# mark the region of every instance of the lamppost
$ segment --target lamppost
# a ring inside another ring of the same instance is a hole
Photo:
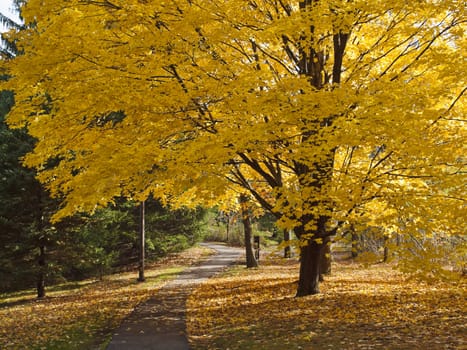
[[[145,203],[143,200],[140,204],[140,214],[139,237],[139,272],[138,281],[141,282],[145,281],[144,271],[145,263]]]

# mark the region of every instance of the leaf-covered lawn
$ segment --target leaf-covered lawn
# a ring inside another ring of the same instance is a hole
[[[222,276],[210,280],[197,290],[188,303],[188,328],[193,349],[278,349],[408,349],[467,349],[466,335],[467,313],[465,283],[456,285],[439,283],[429,284],[406,280],[404,276],[384,264],[365,267],[355,264],[334,264],[332,273],[321,286],[322,294],[300,298],[294,298],[299,265],[295,262],[283,262],[279,264],[270,261],[263,263],[259,269],[251,270],[237,268]]]
[[[113,330],[118,327],[123,318],[131,312],[137,304],[147,299],[156,293],[165,281],[176,276],[186,266],[191,264],[203,257],[208,251],[204,248],[192,248],[180,254],[174,255],[147,268],[146,273],[146,282],[137,284],[135,272],[112,275],[101,281],[88,281],[72,284],[67,284],[49,288],[47,296],[44,300],[37,300],[33,291],[0,295],[0,349],[81,349],[85,350],[105,348],[106,343],[110,340]]]

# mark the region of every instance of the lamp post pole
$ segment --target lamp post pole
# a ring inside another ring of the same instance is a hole
[[[145,263],[145,203],[143,200],[140,204],[140,214],[139,237],[139,272],[138,281],[141,282],[145,281],[144,271]]]

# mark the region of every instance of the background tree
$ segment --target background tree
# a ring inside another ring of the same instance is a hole
[[[33,149],[34,140],[23,130],[10,130],[4,122],[4,116],[6,112],[13,104],[13,94],[9,92],[2,92],[0,104],[0,200],[2,204],[0,211],[0,230],[5,248],[2,252],[3,267],[2,272],[2,280],[5,286],[9,286],[14,283],[26,286],[31,279],[36,279],[38,297],[45,297],[45,281],[48,268],[47,252],[55,234],[55,229],[48,223],[47,218],[58,208],[49,198],[47,193],[35,178],[34,170],[23,168],[20,163],[20,158]]]
[[[36,172],[21,165],[20,159],[33,149],[36,140],[28,134],[25,129],[10,130],[3,119],[14,104],[14,94],[10,91],[1,91],[0,96],[0,199],[2,203],[0,210],[0,236],[4,248],[0,253],[1,266],[0,271],[0,291],[4,291],[36,287],[38,297],[44,297],[46,293],[46,283],[52,284],[66,280],[77,280],[92,276],[102,276],[120,266],[134,263],[136,254],[134,206],[131,202],[119,200],[116,205],[102,210],[91,216],[79,213],[59,223],[51,224],[49,216],[58,210],[58,201],[51,199],[48,192],[35,178]],[[203,234],[203,210],[190,210],[173,211],[151,201],[150,219],[152,223],[159,226],[156,231],[153,226],[150,238],[150,258],[154,259],[185,248],[199,241]],[[2,36],[2,60],[13,59],[19,52],[14,40]],[[26,28],[0,13],[0,22],[14,30],[26,30]],[[118,120],[119,114],[114,112],[106,120]],[[23,1],[14,2],[18,8]]]
[[[253,240],[253,231],[252,227],[250,209],[248,205],[249,199],[244,193],[239,196],[239,201],[242,220],[244,231],[244,237],[246,252],[246,264],[247,268],[258,267],[258,262],[255,257],[254,252],[252,240]]]

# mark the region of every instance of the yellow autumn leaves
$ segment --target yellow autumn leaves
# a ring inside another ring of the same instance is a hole
[[[181,264],[191,264],[210,252],[203,248],[195,247],[175,256],[170,257],[153,266],[148,266],[146,273],[146,283],[137,283],[135,273],[124,273],[105,277],[103,281],[88,281],[48,287],[48,296],[42,300],[37,300],[33,291],[26,291],[4,295],[0,295],[0,346],[1,350],[14,349],[74,349],[87,350],[95,348],[101,348],[126,316],[133,311],[134,307],[157,293],[164,281],[177,275],[182,269]]]
[[[333,349],[463,349],[465,344],[466,304],[465,280],[458,283],[424,283],[406,278],[386,264],[367,266],[345,261],[334,263],[332,275],[326,277],[321,286],[322,294],[294,299],[297,264],[296,260],[283,260],[265,256],[259,269],[246,269],[241,266],[235,267],[226,273],[208,280],[196,289],[187,302],[187,329],[192,349],[217,349],[280,350],[285,348],[314,350]],[[24,292],[0,300],[0,345],[2,349],[49,349],[53,348],[85,350],[98,347],[106,341],[125,316],[138,304],[156,293],[164,276],[174,276],[180,268],[161,268],[147,272],[148,283],[136,285],[133,273],[108,278],[101,282],[92,281],[51,289],[47,298],[39,301]],[[178,258],[178,262],[188,263],[205,254],[204,250],[192,249]]]
[[[264,261],[260,269],[246,270],[240,267],[221,277],[211,279],[194,293],[188,302],[188,328],[193,349],[265,349],[305,349],[312,350],[335,349],[343,350],[368,349],[461,349],[466,345],[465,332],[466,315],[465,296],[465,284],[429,284],[406,280],[404,276],[394,271],[390,265],[382,264],[364,267],[356,263],[334,263],[332,275],[325,277],[325,282],[321,284],[322,294],[300,298],[294,298],[297,262]]]

